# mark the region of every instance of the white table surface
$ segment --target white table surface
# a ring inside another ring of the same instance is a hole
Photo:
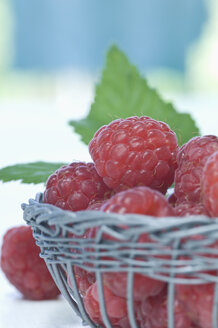
[[[79,141],[79,137],[72,133],[71,128],[67,126],[66,122],[72,118],[82,117],[85,114],[87,107],[91,100],[91,93],[77,92],[74,100],[76,105],[74,113],[70,108],[74,108],[73,103],[69,106],[62,106],[60,101],[19,100],[15,102],[7,101],[0,101],[0,167],[16,163],[29,162],[38,160],[53,161],[63,161],[69,162],[75,159],[86,160],[90,160],[87,148]],[[0,271],[0,327],[3,328],[76,328],[82,327],[81,320],[76,317],[67,303],[63,298],[53,301],[47,301],[39,302],[23,300],[19,293],[9,284],[4,275]],[[25,185],[18,182],[12,182],[4,184],[0,182],[0,201],[1,209],[0,232],[0,242],[5,231],[12,226],[24,224],[20,207],[21,202],[27,202],[30,197],[33,198],[38,191],[43,191],[43,184],[37,185]],[[197,121],[201,129],[202,134],[218,134],[218,97],[210,97],[178,95],[173,97],[178,109],[182,111],[191,112]]]

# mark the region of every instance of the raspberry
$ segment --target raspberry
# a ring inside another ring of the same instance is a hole
[[[104,297],[106,309],[108,316],[112,326],[118,328],[129,328],[131,327],[128,319],[127,304],[125,299],[114,295],[105,285],[103,285]],[[89,316],[93,322],[104,327],[105,327],[100,310],[98,290],[97,283],[94,283],[88,290],[83,300],[85,308]]]
[[[160,122],[146,116],[138,117],[135,116],[124,119],[118,119],[105,126],[101,127],[94,136],[89,145],[89,150],[98,172],[108,186],[116,191],[121,191],[133,187],[141,185],[150,187],[164,193],[174,180],[174,174],[176,166],[176,157],[178,149],[176,134],[172,131],[166,123]]]
[[[218,152],[215,152],[214,154],[209,157],[204,168],[203,173],[202,183],[203,195],[203,202],[205,207],[208,211],[211,216],[214,217],[218,217]]]
[[[136,273],[134,274],[133,291],[133,299],[136,301],[140,301],[150,296],[158,295],[165,285],[166,284],[161,281],[157,280],[155,280],[147,276],[145,276],[141,274]],[[127,298],[127,280],[128,278],[127,273],[123,272],[112,272],[108,273],[104,273],[103,276],[104,282],[105,284],[114,294],[120,297]]]
[[[87,208],[87,210],[100,210],[103,205],[105,202],[105,200],[99,200],[101,201],[97,201],[95,202],[90,204]]]
[[[186,216],[195,215],[203,215],[208,216],[208,212],[204,206],[204,205],[200,203],[188,202],[183,202],[179,203],[176,203],[175,210],[176,216],[182,217]]]
[[[44,193],[44,202],[47,203],[52,204],[63,209],[68,210],[77,211],[86,209],[92,202],[101,200],[109,198],[111,196],[112,192],[105,184],[102,179],[98,174],[95,168],[93,163],[74,162],[70,164],[62,167],[49,177],[46,185],[46,189]]]
[[[144,300],[141,304],[136,310],[136,316],[140,324],[139,325],[140,328],[168,328],[168,320],[167,297],[167,287],[158,295],[154,297],[150,297]],[[174,328],[194,328],[194,326],[178,300],[179,299],[174,299]]]
[[[147,187],[136,187],[118,193],[113,196],[108,200],[104,204],[101,209],[106,212],[114,212],[122,214],[127,213],[131,213],[149,215],[157,217],[172,216],[174,215],[174,210],[165,197],[159,192],[151,189]]]
[[[78,289],[81,295],[84,296],[86,293],[89,287],[96,281],[95,274],[96,273],[90,272],[89,272],[77,266],[74,266],[74,271],[75,277],[77,284]],[[72,288],[72,284],[70,278],[70,276],[68,276],[68,283],[71,288]]]
[[[218,150],[218,138],[215,136],[209,136],[197,137],[193,138],[183,145],[179,151],[177,157],[177,161],[178,167],[175,174],[175,194],[179,202],[180,201],[202,202],[202,192],[201,185],[203,169],[206,162],[209,156]]]
[[[189,316],[194,323],[200,327],[205,328],[212,328],[212,318],[214,297],[215,285],[214,283],[206,283],[204,284],[188,284],[184,285],[180,284],[176,285],[176,294],[178,298],[182,304],[184,309],[189,315]],[[192,247],[198,250],[199,248],[199,241],[206,241],[206,246],[208,250],[208,253],[204,251],[203,253],[198,254],[202,261],[208,262],[209,267],[210,265],[208,259],[217,259],[218,257],[217,253],[218,247],[218,240],[209,244],[208,245],[207,236],[198,234],[200,235],[194,235],[187,238],[186,242],[190,240],[192,243]],[[217,271],[207,270],[209,271],[201,271],[199,272],[208,275],[217,277]],[[183,260],[193,260],[193,255],[192,254],[180,257]],[[183,275],[179,275],[179,277],[188,279]],[[195,278],[193,275],[189,277],[191,279]],[[196,242],[196,245],[193,244]]]
[[[176,285],[176,293],[178,298],[181,302],[186,312],[189,313],[190,318],[198,325],[203,328],[212,328],[212,315],[214,296],[214,290],[215,284],[209,283],[210,284],[192,285]]]
[[[21,226],[9,229],[4,236],[2,247],[1,260],[1,266],[3,271],[10,282],[22,293],[25,298],[33,300],[55,299],[60,293],[55,284],[49,272],[43,259],[39,257],[40,250],[38,246],[36,246],[32,233],[31,228],[27,226]]]
[[[133,213],[149,215],[160,217],[161,216],[169,216],[174,215],[174,210],[163,195],[159,192],[146,187],[136,187],[116,194],[102,206],[102,210],[106,212],[114,212],[122,214],[127,213]],[[165,284],[161,281],[153,279],[147,276],[138,273],[134,274],[133,291],[133,296],[134,300],[139,301],[149,296],[157,295],[161,291]],[[104,281],[108,288],[116,295],[123,297],[127,297],[127,273],[123,272],[115,273],[111,272],[103,274]],[[143,234],[140,238],[139,242],[149,242],[151,240]]]

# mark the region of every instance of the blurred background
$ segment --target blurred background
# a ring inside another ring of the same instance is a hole
[[[90,0],[31,0],[0,0],[0,64],[1,80],[0,97],[27,96],[27,91],[29,96],[56,96],[57,79],[73,79],[75,74],[92,76],[97,74],[103,65],[105,52],[111,44],[115,43],[124,50],[132,61],[147,75],[151,75],[152,79],[161,81],[166,78],[165,87],[183,87],[188,90],[210,91],[217,89],[218,77],[218,64],[217,60],[218,50],[218,5],[216,0],[185,0],[181,1],[167,0],[163,1],[159,0],[150,1],[138,0],[114,0],[108,1]]]
[[[178,110],[191,113],[196,120],[203,134],[217,134],[218,110],[218,0],[112,0],[108,1],[92,0],[0,0],[0,167],[39,160],[69,162],[75,159],[86,160],[90,159],[86,146],[81,143],[79,138],[67,124],[68,120],[84,117],[89,109],[94,96],[95,85],[99,80],[108,47],[116,43],[128,56],[131,62],[138,66],[142,75],[146,76],[150,84],[158,89],[164,98],[174,102]],[[0,226],[0,237],[9,226],[23,224],[20,203],[25,202],[37,192],[43,191],[44,185],[23,185],[19,182],[0,183],[0,198],[2,219]],[[5,293],[1,293],[0,327],[14,328],[15,322],[9,321],[16,317],[16,326],[29,327],[29,320],[23,320],[22,314],[10,317],[7,312],[15,305],[10,298],[15,292],[2,277],[5,284],[1,282],[1,286],[5,286]],[[46,320],[46,325],[39,328],[49,328],[49,324]],[[23,305],[15,303],[19,310]],[[38,316],[32,316],[38,323]]]
[[[205,113],[217,113],[218,81],[218,0],[185,0],[181,1],[167,0],[113,0],[109,1],[91,0],[0,0],[0,126],[1,140],[8,140],[2,144],[2,155],[0,166],[8,165],[17,162],[27,162],[31,160],[70,161],[69,151],[74,143],[73,156],[88,159],[87,149],[82,143],[78,148],[79,137],[72,134],[72,129],[66,125],[68,120],[84,117],[89,109],[94,97],[95,84],[99,81],[101,71],[104,64],[106,52],[110,45],[117,44],[148,80],[151,86],[156,87],[165,99],[173,101],[180,111],[190,111],[199,124],[202,133],[217,133],[216,120],[205,120]],[[57,149],[57,143],[62,143],[62,147]]]

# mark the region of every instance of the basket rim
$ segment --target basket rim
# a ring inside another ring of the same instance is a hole
[[[53,204],[43,203],[43,193],[37,193],[35,199],[30,197],[28,204],[22,202],[21,207],[23,211],[27,208],[34,207],[34,206],[50,210],[55,210],[59,212],[59,214],[63,214],[63,213],[67,216],[74,218],[79,214],[79,216],[82,214],[88,214],[95,213],[95,215],[100,216],[99,213],[107,217],[111,217],[118,218],[122,220],[121,218],[127,218],[127,222],[130,224],[132,223],[128,219],[133,217],[136,218],[138,223],[142,223],[144,219],[148,220],[149,219],[156,221],[170,219],[174,221],[174,222],[179,221],[177,222],[181,221],[192,222],[194,219],[197,223],[199,219],[199,223],[212,224],[218,224],[218,217],[214,217],[212,218],[205,215],[192,215],[181,217],[175,216],[171,216],[157,217],[149,215],[132,213],[128,214],[126,213],[122,214],[116,213],[103,212],[96,210],[82,210],[74,212],[69,210],[65,210],[54,205]]]
[[[68,225],[72,224],[78,229],[78,235],[87,228],[100,228],[106,231],[114,226],[125,227],[125,239],[129,237],[129,230],[135,229],[135,233],[143,233],[144,232],[151,233],[159,231],[174,229],[169,234],[165,233],[165,238],[183,238],[198,234],[209,234],[214,240],[218,240],[218,218],[213,218],[203,215],[192,215],[184,217],[171,216],[163,217],[156,217],[148,215],[138,214],[127,214],[111,213],[93,210],[84,210],[75,212],[62,209],[52,204],[43,203],[43,193],[37,193],[35,199],[30,198],[28,204],[24,203],[20,205],[23,210],[23,217],[27,224],[35,227],[46,223],[48,227],[55,225]]]
[[[74,255],[74,264],[81,266],[85,263],[92,262],[93,254],[97,258],[102,256],[102,251],[106,250],[106,256],[110,257],[116,254],[116,258],[127,264],[125,256],[122,252],[122,247],[127,247],[129,251],[129,257],[133,256],[132,264],[130,266],[137,267],[139,262],[134,262],[134,258],[141,255],[141,248],[143,248],[143,255],[151,249],[152,253],[147,256],[151,258],[151,267],[141,268],[150,274],[157,262],[158,269],[162,264],[158,263],[163,253],[162,247],[169,248],[171,264],[167,258],[164,264],[168,266],[169,275],[174,266],[176,271],[181,262],[178,256],[190,256],[193,266],[193,270],[218,270],[218,249],[214,249],[209,246],[218,241],[218,218],[214,219],[202,216],[182,217],[166,217],[160,218],[137,214],[127,214],[107,213],[99,211],[84,211],[72,212],[61,209],[53,205],[41,203],[40,200],[41,195],[39,193],[35,199],[30,199],[28,204],[21,204],[24,211],[24,219],[28,225],[32,226],[34,237],[41,249],[41,255],[47,263],[67,263],[72,260],[72,255],[70,251],[73,247],[76,253],[78,249],[82,250],[82,256],[78,255]],[[84,234],[91,228],[98,228],[93,236],[83,238]],[[146,234],[154,240],[154,243],[138,238]],[[199,235],[205,235],[203,239],[197,240],[187,237],[201,234]],[[89,264],[83,268],[89,269]],[[98,266],[98,259],[95,264]],[[210,258],[211,253],[213,259]],[[104,265],[108,265],[104,261]]]

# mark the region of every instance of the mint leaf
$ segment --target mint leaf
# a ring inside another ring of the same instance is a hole
[[[56,170],[62,166],[66,164],[62,163],[58,163],[38,162],[32,162],[34,163],[19,164],[11,166],[3,167],[5,168],[0,169],[0,179],[4,182],[6,182],[14,180],[21,180],[21,182],[26,183],[32,183],[36,184],[40,183],[44,183],[46,182],[48,177]]]
[[[171,103],[164,101],[155,90],[149,87],[146,80],[140,75],[136,67],[130,64],[124,53],[119,50],[116,46],[112,46],[107,55],[106,66],[104,70],[100,84],[96,86],[96,94],[94,102],[87,117],[78,121],[72,120],[69,123],[80,136],[83,142],[88,144],[94,134],[101,126],[109,123],[113,120],[119,118],[125,118],[131,116],[139,116],[146,115],[158,120],[166,122],[177,134],[179,144],[181,145],[200,133],[198,128],[190,115],[183,113],[178,113]]]

